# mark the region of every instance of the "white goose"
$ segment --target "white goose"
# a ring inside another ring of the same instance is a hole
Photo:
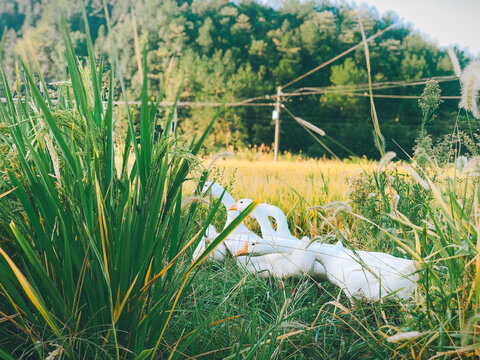
[[[249,215],[259,223],[261,230],[263,239],[252,241],[246,241],[242,249],[235,253],[236,256],[245,255],[256,255],[255,249],[262,249],[258,255],[266,255],[268,254],[277,256],[282,253],[293,253],[297,248],[297,258],[303,253],[306,257],[305,261],[308,262],[309,255],[310,251],[303,248],[299,248],[299,240],[291,235],[287,238],[276,233],[272,227],[267,215],[264,210],[266,204],[261,204]],[[320,280],[326,279],[326,271],[322,264],[315,260],[313,264],[310,268],[309,274]],[[243,211],[253,201],[250,199],[241,199],[229,209]],[[309,239],[306,237],[302,239],[302,243],[310,243]],[[268,257],[264,260],[260,259],[256,261],[269,262]],[[282,211],[277,208],[280,212]]]
[[[222,243],[231,254],[237,253],[244,245],[245,241],[261,241],[262,239],[256,234],[251,231],[241,222]],[[225,207],[227,211],[227,219],[224,228],[230,224],[240,213],[234,209],[230,209],[235,203],[235,201],[231,195],[220,185],[214,182],[205,182],[202,191],[203,194],[209,193],[217,199],[223,195],[221,202]]]
[[[308,238],[295,242],[299,245],[290,253],[271,253],[266,255],[254,257],[246,256],[239,256],[237,259],[237,263],[243,266],[248,272],[257,274],[261,277],[267,277],[272,276],[276,278],[301,277],[310,274],[313,270],[315,261],[315,257],[313,253],[305,250],[310,243]]]
[[[354,298],[375,301],[392,293],[397,297],[403,299],[409,298],[414,292],[418,278],[414,262],[407,259],[398,258],[388,254],[378,252],[354,251],[347,249],[340,245],[322,244],[313,242],[308,250],[314,254],[316,262],[321,263],[329,281],[340,287],[352,303]],[[277,237],[273,243],[265,241],[245,243],[244,247],[237,255],[247,254],[261,256],[274,253],[291,253],[298,245],[298,241],[290,238]],[[237,202],[236,209],[243,211],[252,200],[243,199]],[[267,226],[264,219],[258,213],[257,208],[251,213],[252,217],[263,222],[265,227]]]

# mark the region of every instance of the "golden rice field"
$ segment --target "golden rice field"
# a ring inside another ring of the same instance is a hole
[[[304,202],[307,206],[321,205],[333,201],[346,201],[350,179],[361,171],[374,167],[374,162],[360,164],[343,162],[336,160],[303,160],[274,162],[270,161],[253,161],[233,159],[218,161],[217,167],[223,170],[225,178],[233,180],[232,192],[240,197],[254,198],[286,208],[295,207],[296,204]]]
[[[285,212],[294,234],[313,236],[318,235],[320,229],[323,225],[316,212],[308,208],[315,206],[321,206],[334,201],[347,201],[351,180],[364,170],[370,170],[376,168],[376,163],[365,160],[361,160],[354,162],[322,159],[318,160],[312,159],[304,160],[300,159],[288,160],[282,159],[277,162],[267,159],[249,161],[251,160],[232,158],[216,162],[213,176],[217,176],[220,183],[227,185],[233,197],[237,200],[243,198],[255,199],[278,206]],[[341,228],[341,222],[335,224]]]

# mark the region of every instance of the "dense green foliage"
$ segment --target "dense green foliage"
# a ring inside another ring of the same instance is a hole
[[[145,45],[148,49],[148,77],[153,90],[166,85],[166,98],[172,101],[183,78],[181,101],[204,102],[232,102],[276,92],[276,86],[281,86],[355,45],[362,40],[358,24],[360,18],[368,37],[398,21],[393,13],[380,18],[374,10],[323,0],[301,2],[297,0],[283,1],[274,8],[253,1],[201,0],[174,0],[106,1],[111,13],[111,34],[107,30],[102,0],[86,1],[95,49],[107,49],[110,39],[118,45],[121,69],[125,77],[127,91],[139,99],[142,79],[138,54]],[[9,76],[13,76],[15,53],[26,55],[33,61],[35,55],[48,82],[66,79],[66,62],[61,54],[64,50],[57,27],[57,15],[59,7],[66,13],[80,60],[86,58],[86,43],[81,20],[80,5],[71,2],[42,0],[32,1],[14,0],[0,10],[0,22],[6,26],[2,58]],[[339,157],[352,155],[336,143],[340,143],[356,155],[377,156],[368,97],[329,93],[320,95],[285,97],[285,105],[295,114],[325,130],[328,136],[324,141]],[[436,76],[454,75],[446,51],[439,49],[406,26],[399,25],[369,43],[373,82],[405,81]],[[231,108],[220,117],[216,124],[209,145],[217,147],[273,143],[270,106]],[[375,98],[377,111],[387,148],[403,156],[403,150],[410,154],[421,125],[416,99]],[[295,92],[297,88],[344,86],[343,91],[352,90],[352,84],[366,84],[367,76],[363,46],[288,88],[283,92]],[[326,152],[290,117],[282,111],[281,149],[318,156]],[[179,111],[180,129],[185,132],[205,128],[205,122],[216,110],[210,107],[181,107]],[[456,111],[457,101],[447,100],[441,105],[439,116],[429,129],[433,136],[448,132],[453,126],[450,115]],[[377,89],[380,94],[421,95],[421,86]],[[445,82],[440,84],[445,95],[459,95],[458,82]],[[264,99],[256,102],[269,103],[273,100]],[[466,61],[460,52],[460,63]],[[170,80],[165,85],[166,73]]]

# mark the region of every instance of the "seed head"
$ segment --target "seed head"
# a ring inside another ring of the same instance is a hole
[[[478,107],[478,93],[480,90],[480,62],[477,61],[472,63],[465,67],[462,73],[460,78],[462,87],[462,95],[459,107],[472,112],[473,116],[478,119],[480,119],[480,113]]]

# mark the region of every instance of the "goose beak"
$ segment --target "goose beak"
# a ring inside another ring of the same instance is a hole
[[[247,255],[248,246],[248,242],[245,242],[244,247],[235,254],[235,256],[238,256]]]
[[[235,204],[231,206],[228,210],[228,211],[237,210],[239,209],[237,209],[237,205],[235,202]]]

